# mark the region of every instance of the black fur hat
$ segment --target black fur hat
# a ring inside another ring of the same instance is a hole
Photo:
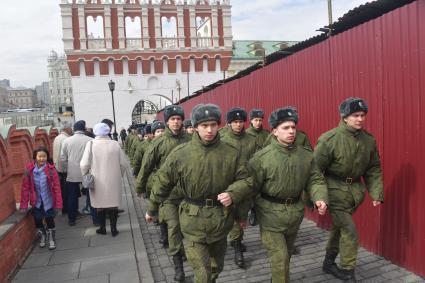
[[[280,108],[272,112],[269,118],[269,124],[271,128],[275,129],[280,124],[287,121],[292,121],[296,123],[298,122],[298,114],[296,110],[292,107],[283,107],[285,108]]]
[[[144,129],[145,134],[152,134],[152,124],[147,124]]]
[[[183,123],[183,127],[186,128],[192,127],[192,121],[190,120],[185,120]]]
[[[265,115],[263,110],[259,109],[252,109],[250,113],[250,120],[254,119],[255,118],[264,118],[264,114]]]
[[[164,110],[164,121],[167,122],[170,117],[175,116],[180,116],[184,121],[184,110],[181,106],[175,105],[168,105],[170,106],[166,106]]]
[[[221,110],[217,105],[213,104],[198,104],[192,109],[191,118],[192,126],[195,127],[200,123],[208,121],[217,121],[220,125],[221,117]]]
[[[368,107],[366,103],[363,99],[350,97],[345,100],[340,104],[339,108],[340,116],[343,118],[345,118],[353,113],[361,111],[364,111],[366,114],[368,111]]]
[[[236,120],[240,120],[245,121],[247,120],[247,115],[246,111],[242,108],[240,108],[236,107],[231,109],[227,112],[226,119],[228,124]]]
[[[152,123],[151,128],[152,133],[155,134],[155,131],[158,129],[165,129],[165,125],[164,122],[160,121],[154,121],[156,122]]]

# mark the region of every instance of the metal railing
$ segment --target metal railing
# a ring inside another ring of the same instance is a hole
[[[105,49],[106,47],[105,43],[105,39],[101,38],[96,38],[98,39],[87,39],[87,49]]]
[[[142,39],[138,38],[126,38],[126,48],[129,49],[142,49]]]
[[[212,38],[210,37],[198,37],[196,38],[197,40],[197,47],[211,47],[212,45]]]

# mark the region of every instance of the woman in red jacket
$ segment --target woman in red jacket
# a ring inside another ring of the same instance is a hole
[[[20,208],[24,212],[28,207],[28,202],[30,203],[36,227],[40,236],[40,247],[45,247],[47,242],[49,242],[49,249],[53,250],[56,248],[55,239],[55,225],[54,218],[56,214],[56,211],[62,208],[61,188],[58,174],[50,159],[49,153],[47,149],[43,147],[40,147],[33,151],[33,161],[27,164],[25,170],[22,182]],[[47,223],[47,233],[44,225],[43,220]]]

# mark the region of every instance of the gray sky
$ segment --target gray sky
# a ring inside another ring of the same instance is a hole
[[[63,53],[61,20],[59,4],[60,0],[1,0],[0,21],[0,79],[10,79],[12,87],[22,86],[33,87],[48,79],[47,68],[47,57],[50,50],[54,49],[59,53]],[[233,33],[234,39],[261,40],[277,40],[300,41],[318,34],[315,30],[327,24],[327,0],[231,0]],[[333,0],[333,16],[335,21],[351,9],[367,2],[366,0]]]

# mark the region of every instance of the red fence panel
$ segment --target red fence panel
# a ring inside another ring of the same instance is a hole
[[[227,83],[181,104],[188,115],[197,103],[214,103],[222,107],[224,119],[226,111],[235,106],[243,107],[248,111],[253,108],[263,108],[268,115],[273,109],[286,105],[296,106],[300,114],[299,127],[307,132],[314,145],[320,134],[336,126],[339,120],[338,105],[345,97],[356,96],[365,98],[369,105],[370,111],[367,118],[367,128],[376,138],[381,155],[384,173],[385,203],[381,208],[373,208],[369,197],[355,214],[355,220],[360,236],[360,241],[363,246],[425,277],[425,266],[421,258],[425,249],[425,217],[421,207],[425,200],[425,179],[419,176],[425,172],[425,152],[422,147],[425,142],[424,124],[425,120],[425,100],[422,96],[425,90],[425,16],[425,1],[419,0],[392,11],[274,63],[241,78]],[[323,227],[330,226],[329,218],[320,218],[307,211],[307,216],[315,220]]]

